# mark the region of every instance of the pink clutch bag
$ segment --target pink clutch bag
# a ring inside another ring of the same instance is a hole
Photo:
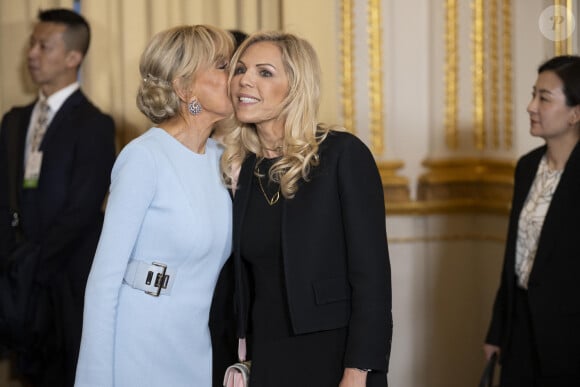
[[[246,343],[245,339],[239,339],[238,348],[238,357],[240,362],[234,364],[228,367],[225,372],[223,383],[223,387],[248,387],[250,375],[251,361],[245,361],[246,355]]]
[[[249,387],[250,367],[250,362],[240,362],[232,365],[227,368],[225,374],[223,384],[224,387]]]

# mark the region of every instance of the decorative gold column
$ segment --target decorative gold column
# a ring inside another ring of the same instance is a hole
[[[344,127],[352,133],[356,133],[355,120],[354,93],[355,93],[354,82],[354,41],[353,4],[353,0],[342,0],[341,4],[342,18],[342,31],[341,35],[342,51],[341,63],[342,67],[342,102],[344,118]]]
[[[512,35],[511,0],[471,0],[471,62],[459,64],[458,29],[458,8],[467,6],[465,2],[454,0],[445,0],[445,46],[446,50],[445,65],[445,142],[450,155],[440,159],[426,159],[423,164],[429,171],[419,178],[417,194],[418,200],[410,210],[421,213],[430,212],[469,211],[499,212],[508,213],[513,187],[513,171],[516,161],[487,158],[484,151],[498,149],[502,146],[509,150],[512,146],[512,76],[511,43]],[[473,144],[457,144],[457,109],[472,108],[472,123],[462,123],[462,129],[472,129]],[[462,70],[461,66],[470,66],[471,78],[462,82],[471,82],[472,96],[471,107],[468,101],[457,101],[457,91],[461,86],[458,76]],[[472,146],[479,155],[475,157],[453,157],[456,149]]]
[[[445,127],[445,143],[449,149],[457,149],[458,145],[458,132],[457,128],[458,112],[458,100],[457,96],[458,90],[458,64],[459,60],[458,51],[458,30],[457,26],[458,20],[458,7],[457,0],[446,0],[445,47],[446,54],[445,59],[445,119],[444,123]]]
[[[513,187],[513,171],[516,161],[506,160],[495,160],[475,158],[459,158],[455,159],[439,160],[429,159],[422,164],[431,171],[419,178],[418,193],[418,198],[425,209],[448,211],[460,210],[487,211],[507,213],[509,209]]]
[[[573,34],[572,26],[569,19],[567,17],[567,21],[566,25],[567,29],[566,49],[566,53],[570,55],[573,54],[572,43],[572,32]],[[566,0],[566,7],[568,11],[569,15],[571,12],[573,15],[573,4],[572,0]]]
[[[554,17],[554,47],[555,55],[561,55],[565,53],[565,47],[561,39],[562,35],[562,24],[557,21],[564,16],[560,14],[560,8],[562,1],[560,0],[554,0],[554,14],[553,19]]]
[[[504,145],[506,149],[511,149],[513,144],[513,115],[512,80],[512,30],[512,18],[511,14],[512,0],[502,0],[502,48],[503,60],[502,58],[503,70],[503,81],[502,85],[503,95],[503,123]]]
[[[489,50],[490,72],[491,83],[490,88],[490,105],[491,143],[494,149],[498,149],[500,144],[499,111],[500,96],[499,90],[500,86],[499,81],[499,60],[498,29],[499,28],[497,14],[498,16],[498,0],[489,0],[489,26],[490,46]]]
[[[370,149],[377,160],[377,164],[383,185],[386,206],[391,210],[410,202],[409,183],[407,177],[397,176],[397,171],[404,166],[401,161],[381,161],[384,150],[384,135],[385,131],[383,119],[383,79],[381,15],[381,0],[369,0],[367,4],[368,10],[369,74],[370,126]],[[344,125],[349,131],[356,132],[356,123],[354,99],[355,87],[355,62],[353,49],[355,36],[354,29],[353,0],[341,0],[341,32],[342,98],[342,103],[344,115]]]
[[[371,137],[370,146],[373,153],[381,156],[383,152],[383,137],[384,133],[383,116],[383,105],[382,94],[383,90],[382,73],[383,68],[382,63],[382,58],[381,19],[380,15],[381,11],[381,0],[369,0],[369,41],[370,71],[370,83],[371,121],[371,129],[370,127]]]
[[[484,66],[485,52],[485,47],[484,40],[485,36],[484,9],[484,0],[474,0],[473,9],[473,95],[474,99],[473,114],[474,140],[475,149],[482,150],[485,146],[486,139],[485,116],[485,70]]]
[[[554,0],[554,45],[554,51],[555,55],[568,55],[573,54],[573,49],[572,47],[573,39],[572,35],[573,33],[571,20],[574,16],[573,10],[574,6],[572,0]],[[561,12],[564,7],[567,13],[563,16]],[[558,22],[559,20],[563,20],[563,22]]]
[[[382,155],[384,150],[384,135],[386,130],[383,118],[383,80],[382,73],[383,69],[382,54],[381,0],[368,0],[369,15],[369,34],[370,82],[369,86],[370,94],[371,118],[371,126],[370,130],[371,134],[371,151],[376,155]],[[397,161],[379,161],[378,166],[383,184],[385,199],[385,204],[389,212],[395,212],[402,205],[409,203],[410,195],[407,177],[397,176],[397,171],[404,166],[403,162]]]

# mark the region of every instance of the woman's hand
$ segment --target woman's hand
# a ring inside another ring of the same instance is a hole
[[[486,360],[489,360],[491,357],[493,353],[497,352],[499,356],[500,351],[500,347],[490,344],[484,344],[483,349],[485,356]]]
[[[338,387],[365,387],[366,385],[367,372],[354,368],[345,368],[342,379]]]

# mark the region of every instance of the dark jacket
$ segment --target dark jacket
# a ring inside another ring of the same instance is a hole
[[[349,133],[331,132],[319,147],[320,164],[311,171],[309,182],[302,181],[294,198],[283,201],[282,218],[282,254],[291,325],[295,334],[348,327],[348,339],[344,366],[387,371],[392,329],[390,267],[386,235],[384,200],[381,180],[374,159],[365,145],[357,138]],[[234,201],[234,243],[237,292],[238,334],[245,338],[248,320],[249,296],[247,281],[240,252],[242,229],[256,157],[252,153],[243,164]]]
[[[51,297],[51,318],[58,331],[51,334],[52,348],[67,354],[66,363],[73,368],[65,370],[68,378],[73,377],[80,338],[85,283],[89,272],[101,229],[103,216],[102,208],[110,180],[110,173],[115,157],[114,123],[111,117],[99,111],[85,96],[81,91],[77,90],[63,103],[48,127],[40,147],[43,154],[42,165],[37,189],[22,189],[24,169],[24,155],[26,135],[34,104],[11,109],[3,119],[0,131],[0,220],[0,253],[10,251],[9,196],[9,170],[17,170],[18,198],[21,214],[20,218],[26,242],[39,247],[39,264],[36,279]],[[51,350],[51,356],[60,356]],[[7,125],[9,121],[17,124]]]
[[[580,299],[578,291],[580,280],[580,222],[580,145],[577,144],[570,156],[548,209],[539,238],[538,248],[528,283],[528,300],[536,347],[538,351],[541,370],[544,375],[563,375],[576,372],[580,367]],[[515,256],[519,217],[533,182],[541,159],[546,151],[546,145],[532,151],[521,158],[516,166],[514,191],[501,281],[494,306],[492,319],[486,339],[487,343],[499,345],[506,356],[509,352],[516,286],[515,275]]]

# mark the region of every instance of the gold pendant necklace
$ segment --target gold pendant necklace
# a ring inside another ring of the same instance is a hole
[[[259,169],[259,162],[258,162],[255,167],[254,174],[257,178],[258,179],[259,187],[264,197],[269,205],[271,206],[277,203],[280,197],[280,188],[278,185],[278,188],[275,194],[270,198],[268,197],[262,184],[262,180],[261,175]]]

